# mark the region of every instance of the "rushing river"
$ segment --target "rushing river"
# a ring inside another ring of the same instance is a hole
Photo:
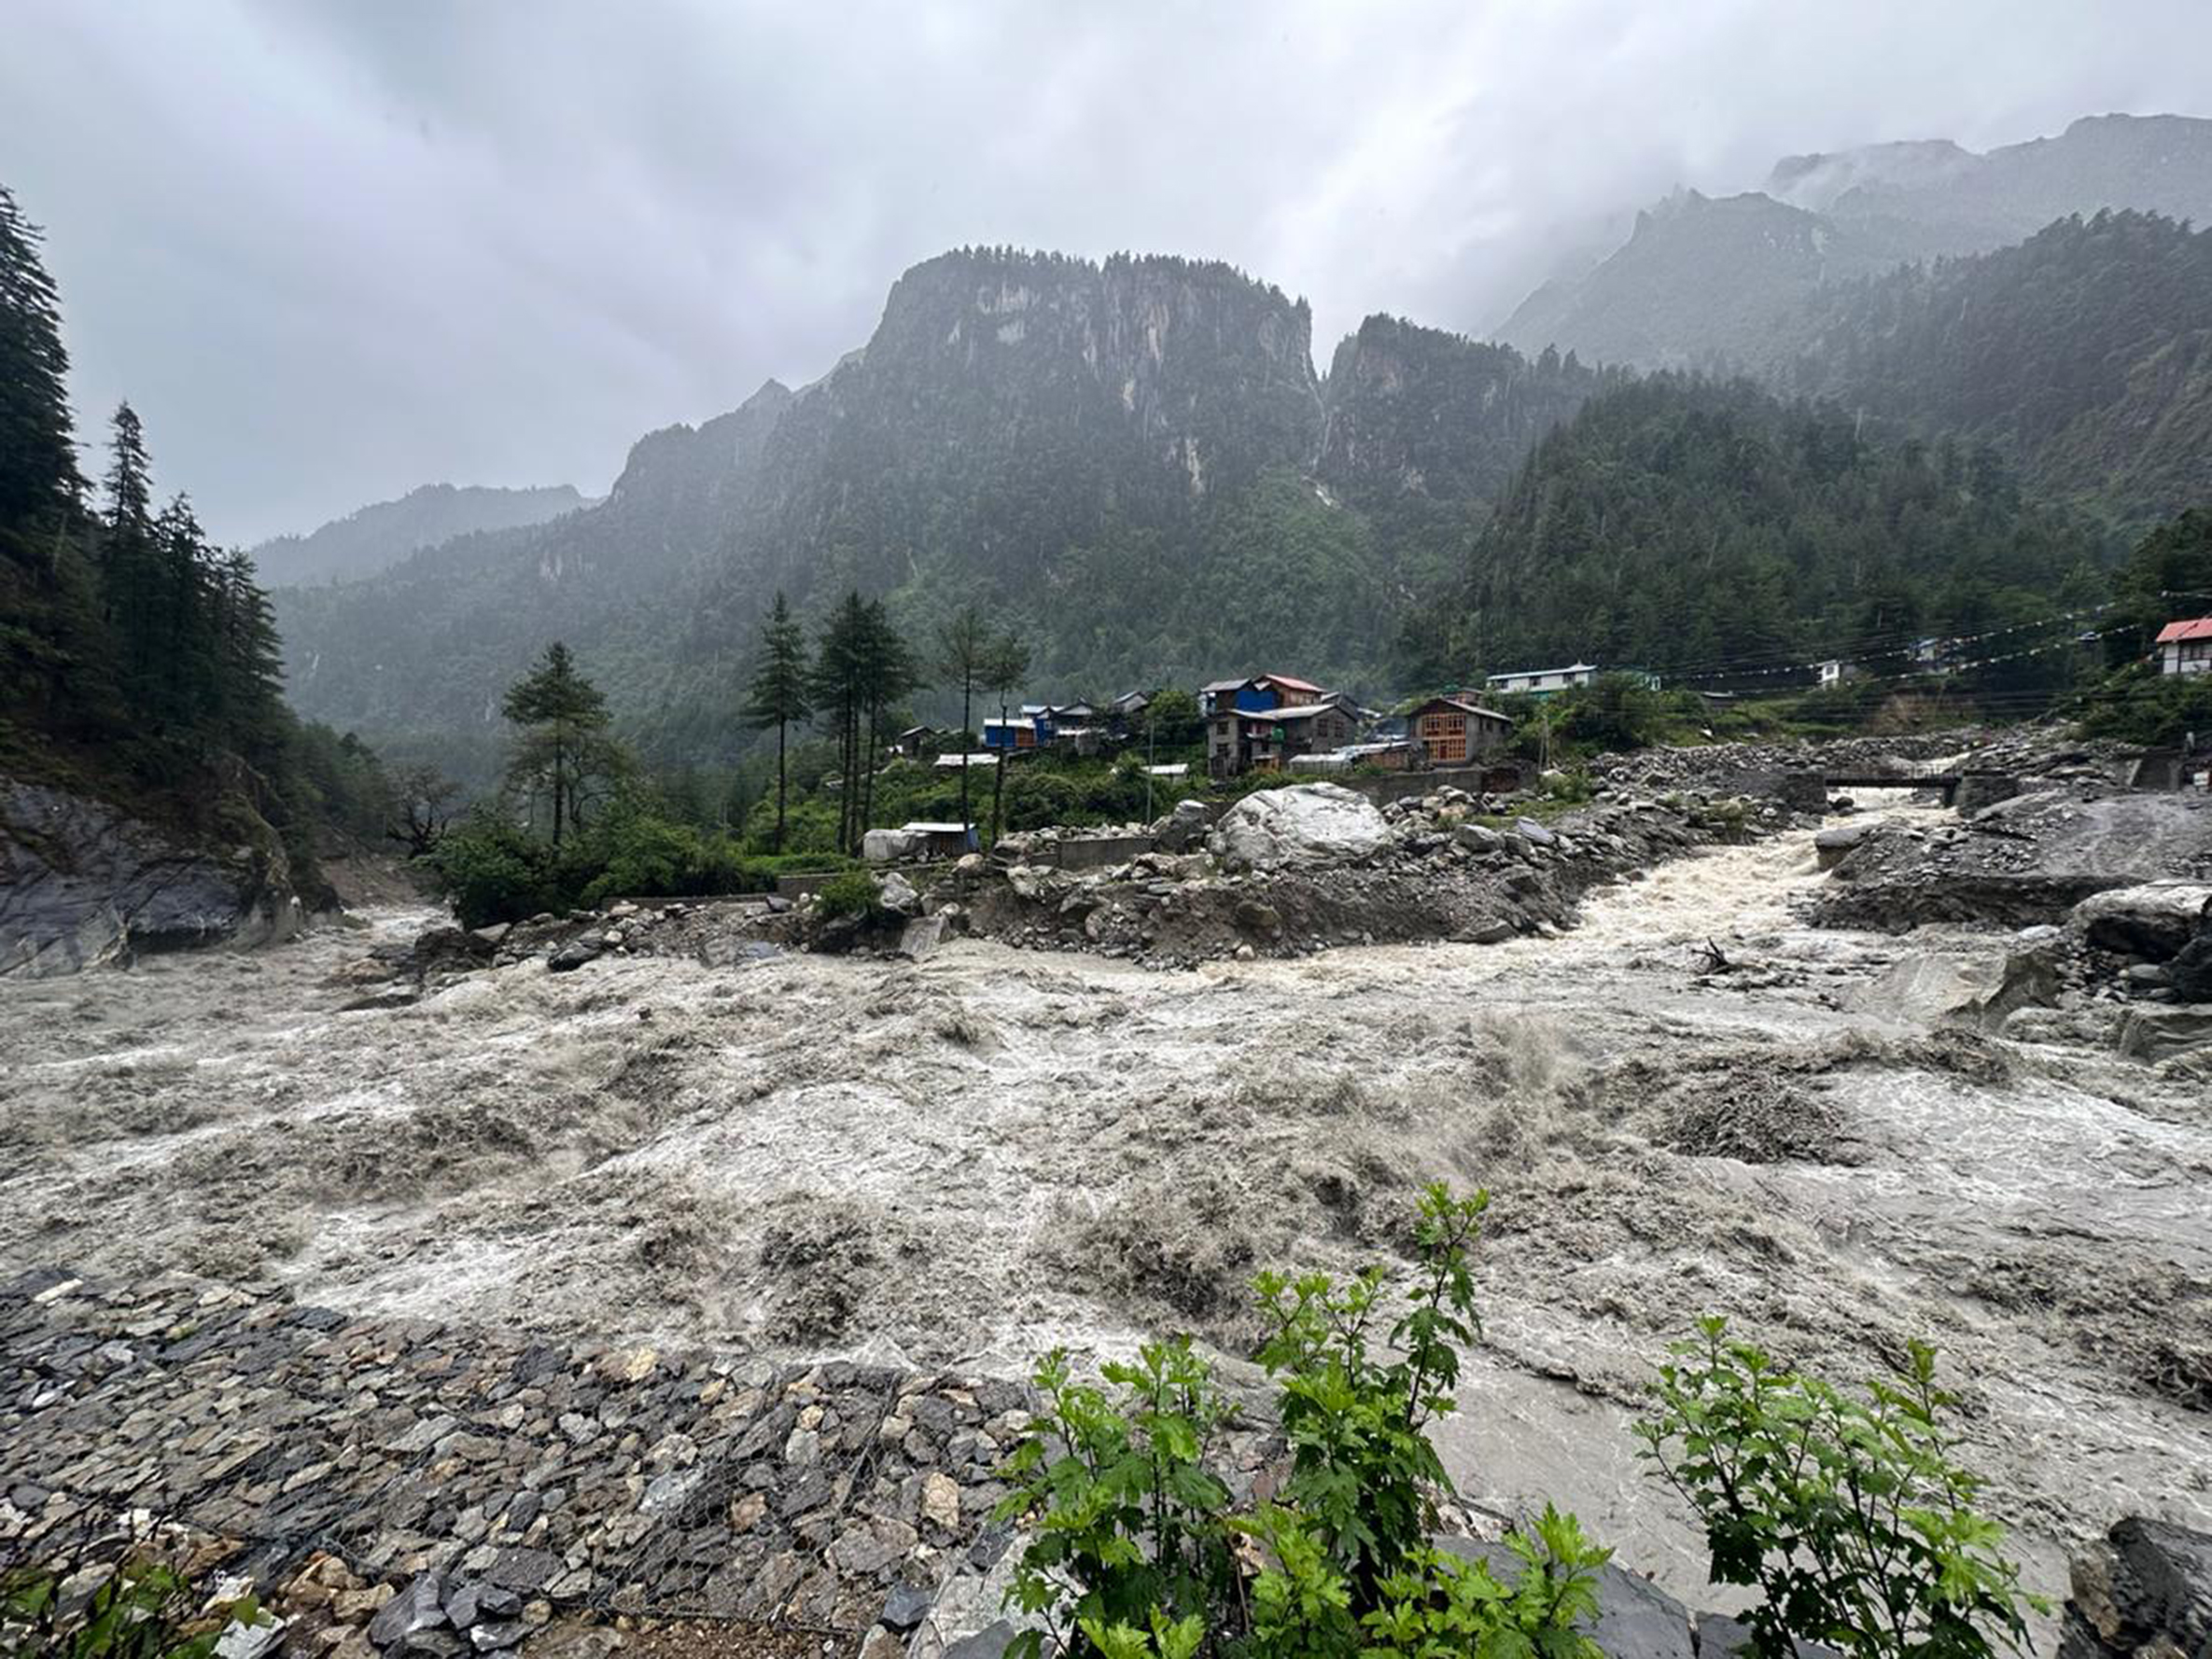
[[[2060,1588],[2060,1550],[2130,1509],[2212,1525],[2212,1104],[2099,1051],[2015,1045],[1935,1017],[1926,987],[2003,942],[1959,933],[1894,939],[1806,928],[1797,903],[1820,879],[1802,831],[1687,859],[1594,897],[1572,933],[1497,946],[1377,947],[1170,974],[963,941],[916,966],[784,955],[732,970],[661,957],[611,958],[558,978],[537,965],[466,977],[412,1005],[357,1007],[364,946],[427,919],[393,912],[268,953],[171,957],[65,981],[0,984],[0,1268],[49,1262],[112,1274],[173,1269],[287,1285],[305,1300],[501,1323],[1016,1371],[1056,1342],[1097,1354],[1161,1328],[1195,1329],[1233,1352],[1249,1331],[1244,1281],[1267,1262],[1348,1266],[1393,1248],[1418,1187],[1437,1178],[1494,1192],[1482,1277],[1489,1338],[1442,1443],[1472,1498],[1502,1511],[1551,1492],[1679,1594],[1703,1596],[1694,1541],[1636,1468],[1625,1425],[1652,1362],[1701,1311],[1839,1378],[1863,1375],[1924,1334],[1941,1347],[1995,1506],[2021,1529],[2043,1588]]]

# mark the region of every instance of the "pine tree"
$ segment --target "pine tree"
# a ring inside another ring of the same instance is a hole
[[[522,729],[509,770],[509,784],[536,793],[541,788],[550,789],[553,807],[552,842],[557,849],[567,826],[580,827],[583,782],[595,773],[608,771],[614,753],[602,735],[609,720],[603,693],[579,672],[566,644],[556,641],[549,647],[537,666],[508,690],[501,705],[504,718]]]
[[[111,422],[110,464],[103,483],[108,502],[101,535],[101,570],[105,614],[118,634],[123,690],[136,712],[160,723],[161,712],[157,704],[163,626],[164,574],[150,508],[152,478],[141,424],[128,402],[119,405]]]
[[[0,184],[0,551],[50,564],[48,535],[59,537],[81,489],[66,390],[67,356],[61,338],[58,296],[39,257],[40,231],[24,218],[11,191]]]
[[[787,742],[789,727],[812,716],[811,674],[803,630],[791,612],[785,594],[778,591],[762,633],[758,665],[752,677],[745,716],[748,724],[758,731],[772,725],[777,729],[777,813],[774,849],[779,855],[785,848],[787,793]]]
[[[864,648],[861,667],[861,696],[865,717],[866,746],[862,773],[859,827],[862,836],[873,824],[873,803],[878,743],[884,734],[887,711],[925,683],[917,660],[890,620],[883,602],[877,599],[865,607]]]
[[[967,755],[973,745],[973,702],[991,643],[990,632],[977,607],[970,604],[938,630],[939,665],[948,684],[958,685],[961,697],[961,764],[959,772],[960,808],[963,830],[972,833],[973,823]]]
[[[835,720],[839,755],[840,811],[837,842],[840,850],[851,851],[858,840],[856,826],[859,802],[860,722],[865,705],[864,691],[870,629],[867,606],[855,589],[841,602],[822,630],[815,658],[812,700],[818,712]]]
[[[991,818],[991,840],[995,843],[1001,834],[1004,773],[1013,751],[1007,721],[1012,696],[1030,671],[1031,653],[1029,645],[1010,632],[994,639],[981,671],[982,683],[998,696],[1004,746],[999,752],[993,771],[993,794]]]

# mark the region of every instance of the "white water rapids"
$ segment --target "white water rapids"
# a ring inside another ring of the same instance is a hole
[[[1883,973],[1903,957],[1984,954],[2001,940],[1815,932],[1793,905],[1819,879],[1804,832],[1696,857],[1593,897],[1574,932],[1496,946],[1379,947],[1171,973],[960,941],[918,965],[787,955],[734,969],[636,956],[554,977],[538,964],[465,977],[412,1006],[342,1011],[366,936],[337,929],[263,954],[177,956],[63,981],[0,984],[0,1269],[49,1263],[123,1275],[171,1268],[287,1286],[304,1300],[491,1322],[1019,1371],[1051,1343],[1110,1352],[1149,1330],[1190,1328],[1236,1351],[1251,1271],[1267,1263],[1348,1266],[1400,1247],[1412,1195],[1432,1178],[1493,1189],[1481,1275],[1489,1335],[1441,1441],[1473,1498],[1507,1510],[1548,1491],[1676,1593],[1708,1603],[1694,1541],[1634,1465],[1629,1405],[1668,1341],[1710,1309],[1792,1359],[1852,1379],[1924,1334],[1940,1346],[1995,1508],[2020,1529],[2041,1588],[2061,1590],[2060,1551],[2130,1510],[2212,1525],[2212,1417],[2187,1392],[2212,1330],[2212,1103],[2103,1053],[2002,1043],[1885,997]],[[428,918],[390,913],[374,928],[399,938]],[[1708,940],[1734,970],[1701,974]]]

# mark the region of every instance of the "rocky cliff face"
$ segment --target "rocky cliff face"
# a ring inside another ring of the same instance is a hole
[[[272,941],[296,933],[305,918],[287,862],[273,837],[225,850],[191,844],[108,805],[40,785],[0,779],[0,976],[45,977],[129,958],[134,953],[231,942],[249,944]]]
[[[1573,414],[1603,381],[1596,371],[1550,353],[1533,361],[1509,347],[1483,343],[1393,317],[1374,316],[1337,346],[1327,381],[1328,417],[1317,472],[1323,481],[1350,499],[1371,505],[1414,495],[1438,501],[1494,501],[1544,434]]]

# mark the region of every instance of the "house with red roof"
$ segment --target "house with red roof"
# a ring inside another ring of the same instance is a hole
[[[2161,654],[2162,672],[2166,675],[2182,675],[2212,672],[2212,615],[2199,619],[2176,620],[2167,624],[2157,636],[2156,643]]]

